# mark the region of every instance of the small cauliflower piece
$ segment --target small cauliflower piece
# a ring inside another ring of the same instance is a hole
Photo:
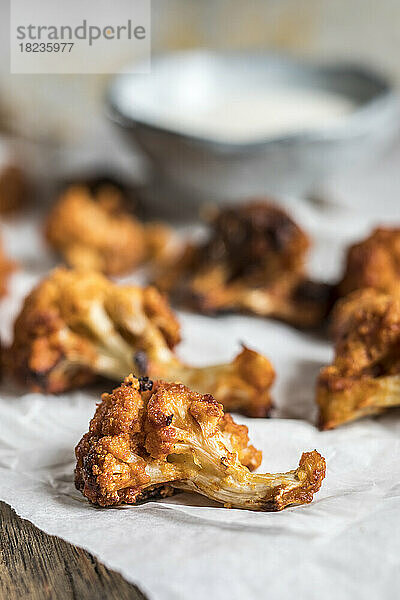
[[[226,311],[242,311],[262,316],[277,318],[299,327],[315,327],[321,324],[330,309],[331,286],[310,280],[306,273],[305,264],[310,242],[308,237],[286,212],[268,201],[257,200],[238,207],[223,209],[212,222],[208,240],[197,246],[188,244],[178,260],[174,260],[168,268],[164,266],[160,274],[155,277],[156,285],[163,291],[168,292],[176,302],[200,312],[213,314]]]
[[[171,495],[180,490],[199,493],[228,507],[262,511],[277,511],[291,505],[310,503],[325,477],[325,459],[316,451],[304,453],[296,470],[280,474],[252,474],[242,462],[241,454],[250,456],[257,452],[252,446],[248,446],[247,428],[239,427],[229,417],[227,422],[222,407],[210,394],[200,395],[181,384],[159,381],[154,383],[147,379],[137,379],[131,375],[111,394],[104,394],[89,427],[89,432],[83,436],[76,448],[77,463],[75,473],[76,487],[94,504],[105,506],[132,504]],[[253,466],[250,459],[248,466]]]
[[[346,258],[344,275],[338,286],[338,295],[342,297],[356,290],[369,287],[383,292],[400,291],[400,228],[376,228],[366,239],[349,247]]]
[[[6,214],[11,213],[19,210],[27,201],[30,190],[30,183],[26,174],[22,167],[18,165],[16,160],[11,160],[1,165],[0,170],[0,214]]]
[[[88,185],[71,185],[62,194],[48,216],[45,233],[49,244],[63,256],[67,264],[73,267],[92,269],[111,275],[119,275],[134,269],[147,260],[158,258],[167,246],[171,235],[169,228],[154,224],[144,225],[124,209],[122,192],[115,186],[108,182],[91,189]]]
[[[270,389],[275,377],[274,369],[268,359],[245,347],[232,363],[198,368],[183,363],[173,351],[180,340],[180,325],[165,300],[155,288],[115,284],[97,272],[61,268],[55,270],[28,295],[14,326],[14,339],[7,358],[9,369],[18,381],[33,389],[49,393],[58,393],[88,383],[99,375],[119,381],[132,371],[139,375],[182,382],[201,392],[213,393],[226,409],[239,411],[252,416],[266,416],[271,406]]]
[[[383,293],[371,288],[367,288],[354,292],[337,303],[332,314],[332,328],[336,342],[335,349],[335,358],[333,364],[322,369],[317,382],[317,401],[320,411],[320,428],[325,429],[332,429],[346,422],[370,415],[378,414],[391,406],[400,406],[400,295],[396,294],[391,295]]]
[[[0,237],[0,298],[7,294],[7,287],[9,278],[11,274],[16,268],[16,263],[10,260],[7,256],[4,250],[2,242]]]

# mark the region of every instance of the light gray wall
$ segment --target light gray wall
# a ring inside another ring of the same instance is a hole
[[[264,47],[284,50],[302,55],[360,60],[371,63],[394,74],[400,83],[400,4],[398,0],[185,0],[153,0],[154,47],[178,47],[196,45],[220,47]]]

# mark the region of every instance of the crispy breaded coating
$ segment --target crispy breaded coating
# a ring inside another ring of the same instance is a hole
[[[400,406],[400,298],[398,294],[390,295],[369,288],[354,292],[337,304],[333,313],[333,328],[336,340],[334,364],[322,369],[317,384],[317,400],[320,410],[320,425],[322,429],[329,429],[364,416],[380,413],[390,406]]]
[[[208,240],[197,246],[187,245],[179,260],[175,261],[156,278],[156,285],[163,291],[168,292],[176,302],[200,312],[213,314],[226,311],[243,311],[257,315],[277,318],[300,327],[314,327],[319,325],[327,314],[329,308],[331,289],[328,285],[311,281],[306,275],[305,264],[310,242],[307,236],[285,211],[267,201],[257,200],[239,207],[223,209],[212,222]]]
[[[200,395],[181,384],[137,379],[131,375],[111,394],[105,393],[87,432],[76,447],[77,463],[75,473],[76,487],[94,504],[109,506],[125,503],[132,504],[171,495],[177,490],[193,491],[229,507],[253,510],[276,511],[290,505],[310,503],[320,487],[325,474],[325,461],[317,451],[304,453],[296,470],[281,474],[252,474],[241,462],[241,454],[254,455],[255,449],[248,445],[247,431],[242,426],[238,434],[232,419],[227,422],[221,405],[210,394]],[[250,458],[248,465],[253,466]]]
[[[381,227],[376,229],[365,239],[351,246],[347,252],[344,276],[338,287],[339,296],[344,296],[358,289],[369,287],[384,292],[389,292],[396,288],[400,291],[400,228],[385,228]]]
[[[96,270],[111,275],[123,274],[141,265],[144,261],[156,257],[163,252],[171,236],[170,230],[162,225],[144,225],[124,209],[122,192],[115,186],[105,183],[93,189],[84,185],[72,185],[65,190],[49,214],[46,225],[46,237],[51,246],[61,254],[69,266]]]
[[[14,326],[14,341],[8,353],[9,369],[19,381],[32,389],[50,393],[58,393],[84,384],[101,375],[118,381],[132,371],[139,375],[182,382],[201,392],[213,393],[228,410],[236,410],[252,416],[266,416],[271,406],[270,389],[275,377],[273,367],[267,358],[245,347],[231,363],[203,367],[192,367],[179,360],[173,350],[180,340],[180,325],[165,300],[155,288],[115,284],[97,272],[59,268],[55,270],[28,295]]]
[[[330,315],[330,330],[331,336],[334,342],[338,341],[347,334],[350,325],[353,320],[354,314],[359,307],[366,304],[370,299],[373,303],[379,296],[379,292],[373,288],[362,288],[351,293],[343,298],[338,299],[333,308]]]

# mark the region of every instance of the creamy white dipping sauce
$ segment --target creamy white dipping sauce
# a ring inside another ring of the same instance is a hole
[[[204,108],[196,107],[196,110],[187,111],[178,106],[164,106],[163,112],[152,119],[154,124],[189,135],[207,138],[222,142],[243,143],[305,131],[319,130],[334,127],[342,123],[346,116],[354,110],[355,104],[346,97],[322,90],[294,88],[279,88],[275,87],[242,94],[237,97],[226,98]]]

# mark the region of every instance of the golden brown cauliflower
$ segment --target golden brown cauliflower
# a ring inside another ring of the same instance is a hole
[[[396,288],[400,291],[400,228],[377,228],[364,240],[351,246],[348,250],[346,259],[344,276],[338,287],[339,296],[344,296],[358,289],[369,287],[384,292],[389,292]]]
[[[310,503],[320,487],[325,474],[325,461],[317,451],[304,453],[296,470],[281,474],[251,474],[246,465],[245,453],[251,457],[256,450],[248,444],[247,428],[235,425],[231,418],[227,422],[221,405],[209,394],[201,395],[178,383],[153,382],[147,379],[137,379],[131,375],[111,394],[104,394],[89,427],[89,432],[83,436],[76,449],[77,464],[75,474],[76,487],[94,504],[109,506],[125,503],[134,504],[147,500],[169,496],[178,490],[193,491],[229,507],[254,510],[277,511],[290,505]]]
[[[378,414],[390,406],[400,406],[400,294],[389,295],[370,288],[354,292],[338,302],[333,312],[333,329],[336,341],[334,363],[322,369],[317,384],[317,401],[320,411],[320,425],[322,429],[331,429],[343,423],[357,419],[363,416]]]
[[[30,188],[27,176],[23,169],[14,162],[7,162],[0,167],[0,214],[16,211],[22,207],[27,200],[29,194]]]
[[[163,252],[171,236],[170,231],[167,227],[155,224],[143,225],[123,208],[123,196],[118,187],[109,183],[105,183],[95,187],[87,185],[71,185],[63,193],[49,214],[46,225],[46,237],[51,246],[62,254],[67,264],[73,267],[92,269],[111,275],[123,274],[137,267],[145,261]]]
[[[164,267],[160,275],[156,277],[156,284],[163,291],[168,292],[176,302],[203,313],[216,313],[226,311],[242,311],[277,318],[300,327],[315,327],[321,323],[329,309],[331,289],[328,285],[311,281],[305,273],[305,262],[310,243],[308,237],[285,211],[264,200],[257,200],[239,207],[227,208],[221,211],[214,220],[208,239],[198,246],[188,245],[179,260],[173,262],[168,269]]]
[[[7,286],[10,275],[16,268],[16,263],[12,261],[7,257],[2,244],[1,239],[0,240],[0,297],[4,296],[7,292]]]
[[[229,410],[237,410],[253,416],[266,416],[271,405],[270,391],[275,375],[272,364],[263,356],[245,347],[232,363],[200,368],[192,367],[181,362],[173,352],[180,339],[180,325],[165,300],[155,288],[115,284],[97,272],[61,268],[55,270],[28,295],[14,326],[14,341],[8,353],[9,368],[14,374],[17,380],[36,390],[55,393],[77,387],[93,380],[98,374],[118,381],[132,371],[139,375],[182,382],[201,392],[213,393]]]

